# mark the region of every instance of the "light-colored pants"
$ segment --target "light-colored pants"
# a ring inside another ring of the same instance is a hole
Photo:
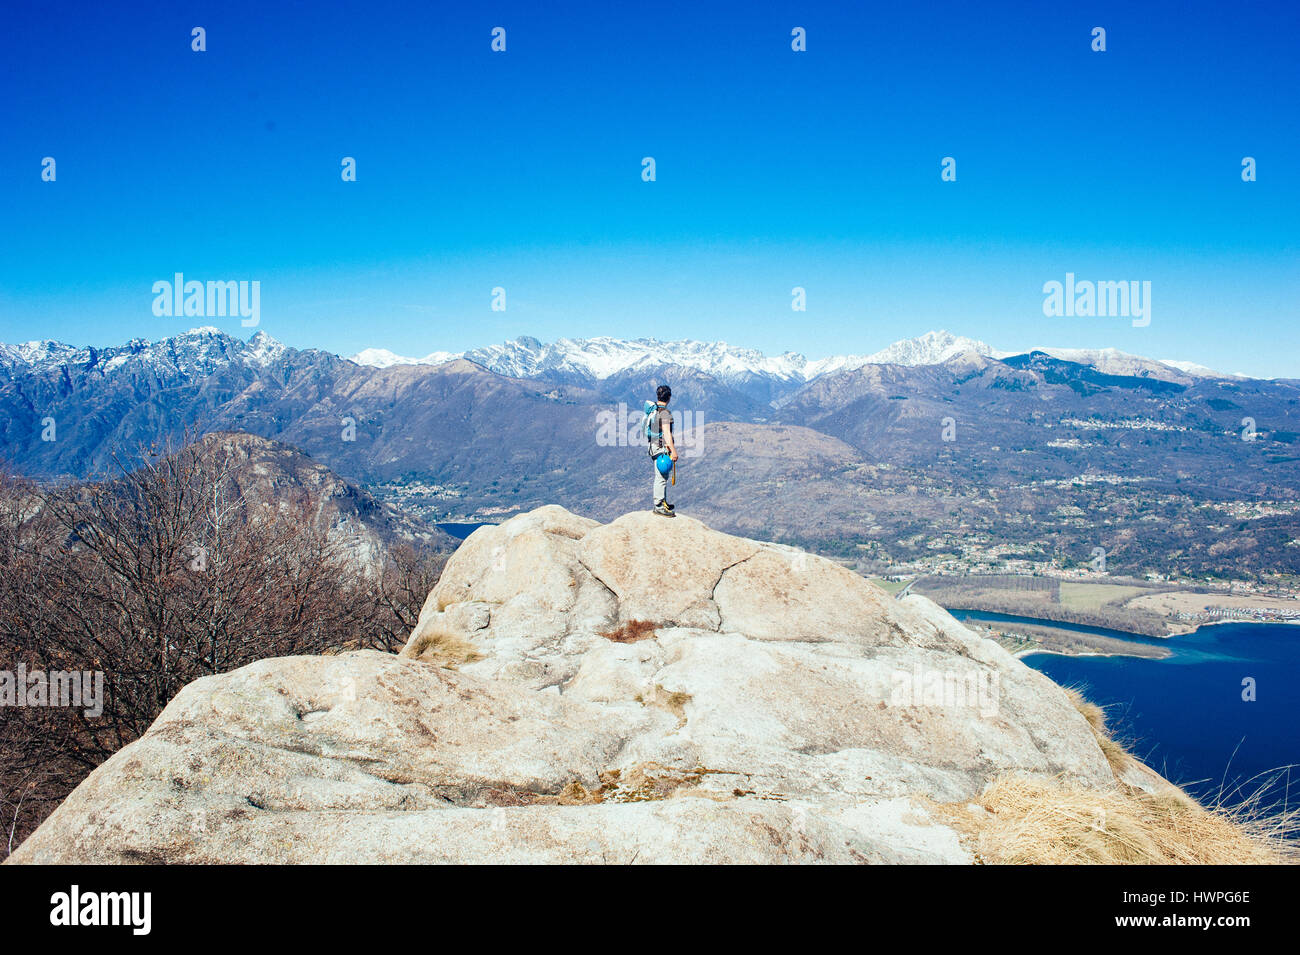
[[[668,484],[668,478],[660,472],[658,468],[655,464],[656,459],[652,458],[651,460],[654,473],[654,492],[653,503],[657,505],[661,501],[666,501],[666,497]]]

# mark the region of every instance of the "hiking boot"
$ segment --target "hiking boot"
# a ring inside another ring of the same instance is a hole
[[[675,515],[673,509],[664,502],[661,501],[654,506],[653,511],[656,514],[667,517],[674,517]]]

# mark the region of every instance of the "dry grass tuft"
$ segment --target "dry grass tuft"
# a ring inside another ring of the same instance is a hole
[[[656,696],[653,704],[669,712],[680,720],[685,722],[685,705],[693,699],[692,695],[678,691],[667,692],[662,686],[656,686]]]
[[[616,643],[631,643],[650,638],[655,635],[656,625],[646,620],[628,620],[616,629],[604,632],[600,635]]]
[[[1103,708],[1087,700],[1077,688],[1065,688],[1070,701],[1087,720],[1116,780],[1113,788],[1099,790],[1066,783],[1060,778],[1047,779],[1011,774],[995,779],[974,803],[934,805],[935,812],[967,838],[980,862],[987,864],[1273,864],[1297,862],[1296,836],[1300,833],[1300,810],[1276,812],[1264,803],[1271,786],[1265,784],[1240,804],[1204,806],[1171,783],[1154,792],[1124,782],[1125,778],[1144,778],[1156,784],[1164,782],[1134,757],[1110,733]]]
[[[709,772],[702,767],[686,770],[663,766],[657,763],[651,762],[636,766],[622,773],[617,773],[609,779],[613,784],[607,791],[606,798],[615,802],[634,802],[655,801],[672,798],[682,792],[695,789]]]
[[[591,790],[576,780],[570,781],[557,793],[539,793],[521,790],[490,790],[483,799],[486,804],[498,806],[560,805],[565,806],[593,805],[606,802],[619,803],[654,801],[669,799],[695,789],[711,771],[699,766],[689,770],[667,767],[655,762],[647,762],[625,770],[613,769],[599,773],[599,785]]]
[[[603,802],[603,794],[600,790],[593,792],[588,790],[579,782],[575,780],[569,783],[558,795],[556,802],[560,805],[588,805]]]
[[[1249,806],[1208,810],[1174,787],[1157,794],[1121,784],[1107,791],[1071,786],[1059,780],[1009,775],[995,780],[974,804],[937,807],[939,815],[972,840],[978,860],[985,864],[1272,864],[1295,861],[1295,849],[1286,836],[1296,834],[1296,815],[1266,815]]]
[[[1114,738],[1108,726],[1104,708],[1086,699],[1078,687],[1065,687],[1064,691],[1072,704],[1086,719],[1093,732],[1095,737],[1113,772],[1117,775],[1121,774],[1136,761],[1127,751],[1121,743]]]
[[[693,698],[690,694],[678,691],[668,691],[661,685],[655,685],[649,697],[639,694],[634,697],[635,701],[647,706],[653,706],[667,711],[678,719],[681,726],[686,724],[685,707]]]
[[[404,652],[405,656],[422,661],[435,663],[445,668],[454,669],[461,665],[471,663],[484,658],[462,635],[444,627],[431,626],[422,631]]]
[[[353,638],[325,648],[321,651],[321,655],[327,655],[332,656],[361,649],[365,649],[369,646],[365,641]]]

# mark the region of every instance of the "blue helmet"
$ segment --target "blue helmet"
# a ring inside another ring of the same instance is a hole
[[[655,463],[657,468],[661,475],[668,476],[671,471],[673,466],[673,462],[668,454],[662,454],[657,457]]]

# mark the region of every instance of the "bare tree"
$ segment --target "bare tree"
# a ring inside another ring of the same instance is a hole
[[[404,546],[386,557],[378,573],[362,573],[316,503],[307,496],[252,503],[240,491],[238,465],[199,442],[174,450],[144,449],[136,462],[115,461],[118,473],[111,479],[63,488],[37,488],[0,470],[0,651],[6,667],[22,661],[30,668],[104,673],[103,713],[93,718],[77,707],[0,708],[0,809],[16,845],[95,766],[143,733],[178,691],[195,678],[227,671],[267,657],[361,647],[395,650],[403,643],[441,569],[442,559]]]
[[[440,577],[447,560],[447,555],[432,551],[420,550],[409,544],[402,544],[391,549],[386,560],[378,583],[376,595],[379,612],[374,618],[379,629],[377,645],[390,651],[400,650],[414,628],[426,598]]]

